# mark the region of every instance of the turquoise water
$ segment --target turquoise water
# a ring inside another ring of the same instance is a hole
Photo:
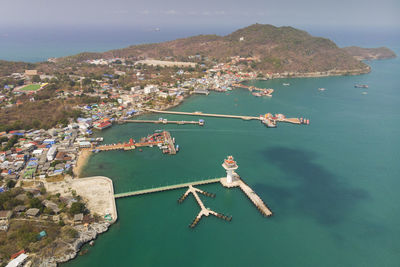
[[[239,189],[226,189],[217,184],[198,187],[216,194],[215,199],[200,196],[208,208],[234,217],[230,223],[214,217],[203,218],[194,230],[188,227],[199,211],[197,204],[191,195],[182,205],[176,202],[185,189],[117,200],[118,220],[107,233],[100,235],[88,254],[79,257],[63,266],[314,266],[400,266],[400,230],[399,226],[400,214],[398,189],[400,185],[400,110],[398,104],[400,100],[400,59],[371,62],[373,70],[370,74],[359,76],[264,81],[251,83],[260,87],[276,89],[271,99],[254,97],[246,90],[240,89],[227,93],[212,93],[208,96],[194,96],[173,110],[233,114],[257,115],[269,112],[285,114],[289,117],[305,117],[311,120],[310,126],[281,124],[275,129],[268,129],[258,122],[229,119],[206,118],[205,127],[168,125],[162,128],[171,132],[182,149],[176,156],[163,155],[157,148],[145,148],[142,153],[137,150],[126,152],[119,151],[94,154],[84,171],[84,176],[102,175],[113,178],[116,193],[191,180],[223,176],[222,161],[227,155],[233,155],[239,164],[238,172],[274,212],[274,217],[264,218]],[[127,124],[113,127],[102,132],[106,142],[127,141],[131,136],[137,139],[161,128],[156,125]],[[353,88],[354,83],[368,83],[369,89]],[[147,115],[142,118],[158,119],[159,115]],[[281,86],[285,82],[291,82],[291,87]],[[327,88],[325,92],[317,91],[319,87]],[[165,115],[169,120],[178,116]],[[180,116],[179,119],[194,119]]]

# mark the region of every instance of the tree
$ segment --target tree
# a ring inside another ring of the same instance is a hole
[[[83,203],[79,202],[75,202],[73,203],[72,204],[70,210],[70,214],[74,215],[76,214],[83,213],[85,210],[85,205]]]
[[[32,77],[32,82],[37,83],[41,82],[40,76],[39,75],[35,75],[33,76]]]
[[[39,199],[35,197],[31,199],[30,198],[29,204],[30,208],[38,208],[38,209],[42,208],[42,204],[40,200],[41,199]]]
[[[15,181],[10,179],[11,180],[8,180],[6,184],[9,189],[13,188],[15,186],[16,182]]]

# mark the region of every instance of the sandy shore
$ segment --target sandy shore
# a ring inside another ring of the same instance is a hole
[[[73,172],[76,177],[79,177],[83,169],[83,168],[87,162],[92,152],[88,149],[84,149],[79,152],[78,159],[76,165],[73,169]]]

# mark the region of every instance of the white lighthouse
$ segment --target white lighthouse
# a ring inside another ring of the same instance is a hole
[[[227,159],[225,159],[222,165],[225,170],[226,170],[227,174],[227,179],[226,177],[227,184],[229,184],[233,182],[234,175],[233,173],[238,167],[235,160],[234,162],[234,160],[233,156],[228,156]]]

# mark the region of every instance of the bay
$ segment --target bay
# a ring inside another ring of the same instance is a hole
[[[184,189],[127,198],[117,200],[118,220],[108,232],[99,236],[94,247],[89,249],[89,253],[62,266],[338,266],[400,266],[399,224],[400,216],[398,189],[400,185],[400,110],[398,104],[400,99],[399,84],[400,59],[370,62],[373,71],[368,75],[301,79],[283,79],[248,82],[256,86],[276,89],[272,98],[256,98],[243,88],[226,93],[212,93],[208,96],[194,96],[172,110],[183,111],[201,111],[209,113],[255,115],[280,112],[289,117],[304,117],[310,119],[310,126],[281,124],[275,129],[269,129],[258,122],[229,119],[207,118],[205,126],[148,125],[130,124],[115,126],[102,132],[105,143],[138,139],[159,129],[169,130],[182,150],[175,156],[163,155],[156,147],[126,152],[120,151],[99,153],[92,156],[84,170],[84,176],[104,175],[113,179],[116,193],[157,186],[224,176],[225,172],[220,163],[228,155],[233,155],[240,166],[237,171],[274,212],[272,217],[265,219],[239,189],[227,189],[218,184],[198,187],[216,194],[216,198],[201,197],[207,207],[233,217],[230,223],[214,217],[203,218],[194,230],[188,226],[200,211],[192,195],[180,205],[176,201],[184,193]],[[197,119],[193,117],[162,115],[166,119]],[[368,89],[353,88],[355,83],[367,83]],[[141,118],[158,119],[161,114],[141,116]],[[318,91],[321,86],[326,91]],[[281,84],[290,83],[290,87]]]

